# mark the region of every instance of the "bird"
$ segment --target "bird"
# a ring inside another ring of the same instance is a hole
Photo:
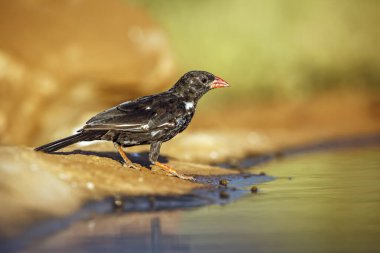
[[[167,174],[186,180],[195,180],[192,176],[183,175],[179,173],[173,168],[166,164],[158,161],[161,145],[186,129],[193,118],[199,99],[209,91],[216,88],[229,87],[230,85],[224,80],[206,71],[193,70],[186,73],[167,91],[152,95],[140,97],[134,100],[124,102],[116,106],[106,110],[94,116],[88,120],[82,128],[78,130],[76,134],[35,148],[35,150],[50,153],[81,141],[90,141],[99,140],[112,141],[115,148],[122,158],[125,166],[135,169],[139,169],[139,167],[131,162],[128,158],[123,148],[140,145],[150,145],[149,158],[150,163],[159,167],[167,172]]]

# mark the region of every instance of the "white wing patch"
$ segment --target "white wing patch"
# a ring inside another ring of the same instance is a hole
[[[194,102],[184,102],[185,104],[185,109],[188,110],[192,109],[194,106]]]
[[[152,131],[151,134],[152,137],[156,136],[160,131],[158,130],[156,131]]]

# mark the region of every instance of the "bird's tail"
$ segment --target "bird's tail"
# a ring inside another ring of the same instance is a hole
[[[34,149],[37,151],[42,151],[48,153],[53,152],[60,149],[78,142],[82,141],[93,140],[94,138],[93,133],[85,132],[81,132],[62,139],[43,145]]]

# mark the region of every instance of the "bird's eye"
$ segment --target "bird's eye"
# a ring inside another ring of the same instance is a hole
[[[207,78],[205,77],[204,76],[201,80],[202,83],[206,84],[207,82]]]

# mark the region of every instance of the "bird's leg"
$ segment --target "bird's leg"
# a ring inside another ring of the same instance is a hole
[[[158,166],[163,169],[169,173],[168,175],[175,176],[182,179],[189,180],[195,180],[194,177],[190,176],[187,176],[179,173],[175,170],[166,164],[161,163],[157,161],[154,164]]]
[[[129,159],[128,158],[125,153],[121,146],[121,145],[116,142],[113,142],[116,149],[119,153],[124,161],[124,164],[122,164],[131,168],[139,170],[139,167],[138,167],[132,163],[133,162]]]
[[[170,175],[175,176],[182,179],[189,180],[194,180],[194,178],[190,176],[187,176],[180,174],[175,170],[166,164],[161,163],[157,161],[159,156],[161,144],[163,144],[160,142],[156,142],[150,145],[149,159],[151,163],[156,165],[162,169],[168,172]]]

